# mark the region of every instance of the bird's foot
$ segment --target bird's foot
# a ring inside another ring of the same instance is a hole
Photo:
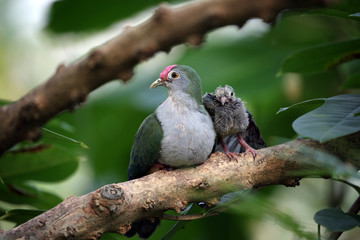
[[[253,156],[254,161],[256,157],[256,154],[257,156],[256,150],[249,146],[248,149],[247,147],[245,153],[251,153]]]
[[[230,152],[226,144],[221,137],[219,137],[220,145],[221,143],[223,150],[224,148],[225,153],[228,157],[230,161],[233,159],[237,160],[235,161],[238,162],[236,156],[238,154]]]
[[[150,175],[149,174],[162,170],[169,171],[171,171],[175,169],[167,165],[158,163],[155,163],[150,169],[147,173],[146,175]]]
[[[236,161],[237,163],[238,161],[236,156],[240,154],[237,153],[234,153],[227,151],[226,154],[231,162],[232,159],[235,159]]]
[[[253,159],[255,160],[256,154],[256,150],[246,143],[246,142],[243,138],[241,134],[241,133],[236,134],[238,135],[238,140],[239,144],[243,146],[245,149],[245,154],[249,152],[253,155]]]

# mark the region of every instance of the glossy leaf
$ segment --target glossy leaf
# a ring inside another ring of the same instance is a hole
[[[303,101],[299,103],[294,104],[288,107],[284,107],[279,109],[276,114],[278,114],[287,110],[295,108],[302,108],[306,107],[313,108],[321,106],[326,100],[326,98],[316,98],[318,99],[314,99]]]
[[[332,43],[322,45],[313,47],[299,51],[291,55],[286,58],[282,65],[281,72],[309,73],[323,71],[328,70],[342,63],[352,60],[360,55],[360,39],[354,39],[356,40],[351,40]]]
[[[325,16],[338,17],[360,21],[360,19],[358,16],[359,13],[356,13],[338,9],[329,9],[325,8],[321,9],[320,8],[318,9],[313,9],[308,11],[307,14],[313,14]]]
[[[50,181],[50,182],[62,180],[69,176],[77,169],[78,163],[78,157],[73,153],[60,145],[42,144],[8,152],[1,158],[0,165],[0,175],[5,182],[9,182],[25,180],[29,180]]]
[[[43,213],[45,211],[40,210],[36,210],[18,209],[13,209],[8,211],[7,210],[6,214],[0,217],[0,220],[4,220],[16,223],[16,225],[19,225],[39,215]]]
[[[348,95],[341,95],[332,97],[326,99],[324,104],[320,107],[300,117],[293,122],[293,129],[300,135],[312,138],[322,142],[360,131],[360,117],[355,114],[360,113],[360,95],[350,94]]]
[[[239,191],[233,192],[223,195],[220,200],[219,203],[213,206],[207,210],[204,214],[205,215],[210,213],[214,211],[219,211],[217,210],[223,209],[223,210],[228,207],[232,204],[239,202],[246,197],[249,196],[250,190],[241,190]]]
[[[360,226],[360,217],[359,215],[351,214],[343,212],[340,208],[328,208],[318,211],[314,216],[314,220],[319,224],[325,227],[330,231],[335,232],[341,232],[349,230],[357,226]]]

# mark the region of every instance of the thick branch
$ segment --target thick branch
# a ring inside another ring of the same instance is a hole
[[[343,161],[360,163],[359,154],[342,154],[350,153],[360,145],[360,133],[322,144],[312,140],[296,140],[280,145],[259,150],[255,161],[251,154],[238,157],[238,162],[228,160],[227,156],[221,153],[215,153],[202,165],[195,167],[170,171],[160,171],[142,178],[122,183],[107,185],[95,191],[80,197],[70,197],[54,208],[15,228],[1,233],[9,239],[63,239],[69,237],[73,239],[96,239],[106,232],[117,232],[123,234],[130,229],[130,224],[138,219],[152,217],[161,217],[165,210],[172,209],[178,212],[186,208],[187,203],[192,202],[205,201],[220,197],[224,194],[239,189],[246,189],[277,184],[282,184],[288,186],[295,186],[299,184],[299,180],[304,174],[303,170],[309,170],[309,162],[313,163],[312,169],[319,167],[313,159],[318,154],[318,150],[337,155]],[[303,174],[299,177],[300,170]]]
[[[266,21],[272,21],[282,9],[298,7],[313,7],[324,5],[325,0],[299,0],[295,1],[283,0],[205,0],[186,4],[181,7],[171,9],[162,5],[150,19],[135,27],[127,27],[121,35],[93,50],[83,59],[68,66],[60,65],[55,73],[43,84],[37,87],[15,103],[0,108],[0,154],[4,152],[22,140],[37,140],[41,135],[40,127],[60,112],[73,108],[84,101],[89,93],[110,80],[119,79],[126,81],[132,77],[134,66],[140,62],[149,58],[157,52],[162,51],[168,51],[175,45],[186,42],[195,45],[201,44],[205,33],[213,29],[228,25],[242,25],[250,18],[259,17]]]

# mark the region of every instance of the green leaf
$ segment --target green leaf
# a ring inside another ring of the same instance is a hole
[[[6,212],[6,214],[0,217],[0,220],[4,220],[16,223],[16,225],[19,225],[39,215],[43,213],[45,211],[39,210],[34,210],[18,209],[14,209]]]
[[[319,106],[323,104],[326,100],[326,98],[316,98],[318,99],[313,99],[304,101],[299,103],[294,104],[288,107],[280,108],[277,112],[276,114],[278,114],[284,111],[295,108],[301,108],[305,107],[314,108]]]
[[[328,208],[318,211],[314,216],[314,218],[315,222],[325,227],[330,231],[335,232],[341,232],[349,230],[357,226],[360,226],[360,217],[359,215],[351,214],[343,212],[340,208]]]
[[[7,152],[1,159],[0,164],[0,175],[4,182],[17,182],[23,180],[31,180],[48,181],[53,182],[62,180],[74,173],[77,168],[79,159],[74,153],[68,151],[67,149],[60,145],[42,144]]]
[[[104,2],[96,0],[87,0],[85,5],[83,1],[75,0],[58,0],[52,4],[49,12],[48,21],[46,28],[56,33],[80,32],[100,30],[109,26],[117,21],[121,20],[152,6],[155,6],[163,2],[159,0],[149,0],[145,1],[139,0],[128,1],[108,0]]]
[[[242,190],[234,192],[233,192],[223,195],[220,200],[219,203],[209,208],[204,214],[205,215],[206,215],[214,211],[218,211],[219,209],[223,209],[229,207],[230,205],[240,201],[241,200],[248,196],[251,191],[252,190]]]
[[[343,84],[341,88],[344,89],[351,89],[360,88],[360,73],[356,73],[358,74],[355,74],[349,77],[344,84]]]
[[[360,19],[358,16],[359,13],[355,13],[347,11],[337,9],[333,9],[321,8],[319,9],[313,9],[308,11],[307,14],[313,14],[325,16],[337,17],[349,19],[353,20],[360,21]]]
[[[28,183],[19,183],[17,184],[12,184],[0,185],[0,199],[1,201],[13,204],[27,204],[35,207],[39,209],[49,209],[53,207],[62,202],[62,198],[61,198],[54,194],[44,191],[38,189],[32,185]]]
[[[352,94],[345,95],[347,94],[327,98],[322,106],[300,117],[293,122],[293,129],[300,135],[312,138],[322,142],[360,131],[360,117],[355,114],[360,113],[360,95]]]
[[[287,57],[283,63],[281,69],[281,73],[289,72],[304,73],[310,73],[328,70],[342,63],[352,60],[360,56],[360,39],[356,39],[354,40],[350,40],[332,43],[309,48],[304,50],[299,51]]]

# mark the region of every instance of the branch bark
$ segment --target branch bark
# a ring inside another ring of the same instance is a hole
[[[203,164],[199,166],[171,171],[160,171],[136,180],[121,183],[105,185],[95,191],[79,197],[70,197],[54,208],[11,230],[0,232],[6,239],[65,239],[71,237],[71,239],[98,239],[104,232],[116,232],[123,234],[131,228],[131,223],[142,218],[161,217],[166,210],[172,209],[178,212],[184,209],[189,202],[212,201],[231,191],[278,184],[289,186],[295,186],[299,184],[299,180],[305,175],[304,170],[324,168],[318,165],[314,158],[320,151],[335,155],[343,161],[356,163],[359,168],[360,156],[357,154],[351,154],[360,144],[360,132],[349,136],[321,144],[317,141],[306,139],[296,140],[272,147],[258,150],[258,154],[255,161],[251,154],[243,155],[237,158],[238,161],[229,161],[227,156],[219,152],[215,153]]]
[[[227,25],[235,25],[242,26],[248,19],[258,17],[267,22],[272,21],[280,11],[287,8],[326,6],[326,0],[297,0],[293,1],[283,0],[206,0],[189,3],[179,8],[170,8],[162,6],[156,10],[152,17],[138,26],[125,28],[122,34],[93,50],[84,58],[68,66],[59,65],[55,73],[43,84],[37,87],[19,100],[12,104],[0,108],[0,155],[17,143],[23,140],[36,140],[42,136],[40,127],[56,115],[66,110],[71,110],[84,101],[89,93],[110,80],[119,79],[126,81],[132,77],[134,66],[140,62],[149,58],[157,52],[162,51],[168,52],[173,46],[182,43],[188,43],[192,45],[198,45],[202,43],[204,36],[208,31]]]

